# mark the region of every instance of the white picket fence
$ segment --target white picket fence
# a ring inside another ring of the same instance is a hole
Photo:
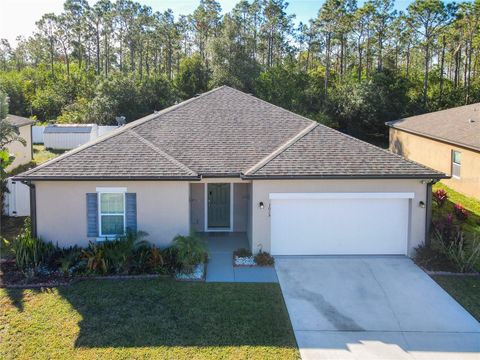
[[[18,181],[14,181],[10,178],[7,178],[7,185],[9,192],[4,194],[4,213],[10,216],[30,216],[30,190],[28,186]]]
[[[62,144],[62,146],[66,146],[65,149],[71,149],[83,144],[100,136],[102,136],[118,128],[118,126],[98,126],[98,131],[95,132],[94,136],[84,136],[84,134],[70,134],[66,133],[62,134],[53,134],[55,138],[54,144]],[[35,144],[45,144],[44,133],[46,126],[32,126],[32,142]],[[78,138],[81,137],[81,139]]]

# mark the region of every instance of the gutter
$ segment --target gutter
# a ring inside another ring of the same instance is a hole
[[[200,176],[168,176],[164,177],[152,176],[143,176],[139,177],[131,176],[37,176],[33,177],[25,176],[14,176],[13,180],[22,182],[27,181],[91,181],[95,180],[100,181],[199,181],[203,178]]]
[[[427,179],[447,179],[451,177],[444,174],[430,174],[408,175],[387,175],[383,174],[363,175],[365,176],[357,175],[306,175],[300,176],[292,175],[288,176],[284,175],[243,175],[242,173],[241,177],[242,179],[255,180],[298,180],[321,179],[328,180],[330,179],[335,180],[350,179],[354,180],[371,179],[420,179],[418,180]]]

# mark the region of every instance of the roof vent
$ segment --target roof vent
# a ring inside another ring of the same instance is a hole
[[[470,118],[469,118],[468,122],[470,123],[474,123],[476,121],[474,119]]]
[[[115,118],[118,126],[122,126],[126,124],[126,117],[124,116],[120,116]]]

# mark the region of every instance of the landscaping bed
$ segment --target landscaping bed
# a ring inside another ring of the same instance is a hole
[[[205,245],[202,239],[193,234],[188,236],[178,236],[173,239],[172,246],[161,249],[153,245],[146,240],[147,234],[143,232],[129,232],[112,240],[97,242],[91,242],[87,248],[74,247],[61,248],[53,244],[31,236],[30,229],[30,219],[26,218],[23,229],[15,238],[2,240],[2,247],[8,255],[0,261],[0,287],[47,287],[67,285],[75,281],[101,276],[110,277],[114,276],[123,278],[143,276],[172,276],[176,279],[184,281],[203,281],[205,277],[207,255]]]
[[[272,284],[204,283],[178,282],[168,278],[143,280],[122,280],[121,284],[113,280],[89,280],[53,289],[0,289],[0,324],[1,334],[0,358],[9,359],[17,358],[30,359],[58,358],[71,359],[94,359],[98,358],[119,359],[147,358],[160,359],[299,359],[298,349],[279,286]]]
[[[250,250],[243,248],[233,251],[233,267],[239,267],[272,266],[274,265],[274,259],[269,253],[261,251],[257,254],[253,255]]]
[[[442,184],[438,182],[433,189],[432,220],[430,237],[428,245],[417,248],[415,262],[428,272],[459,273],[473,274],[480,272],[480,201],[465,196],[456,192]]]

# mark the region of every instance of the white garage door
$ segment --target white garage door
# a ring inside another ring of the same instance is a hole
[[[409,199],[413,198],[414,193],[271,193],[270,197],[271,205],[271,254],[276,255],[302,255],[403,254],[407,254],[409,214]]]

